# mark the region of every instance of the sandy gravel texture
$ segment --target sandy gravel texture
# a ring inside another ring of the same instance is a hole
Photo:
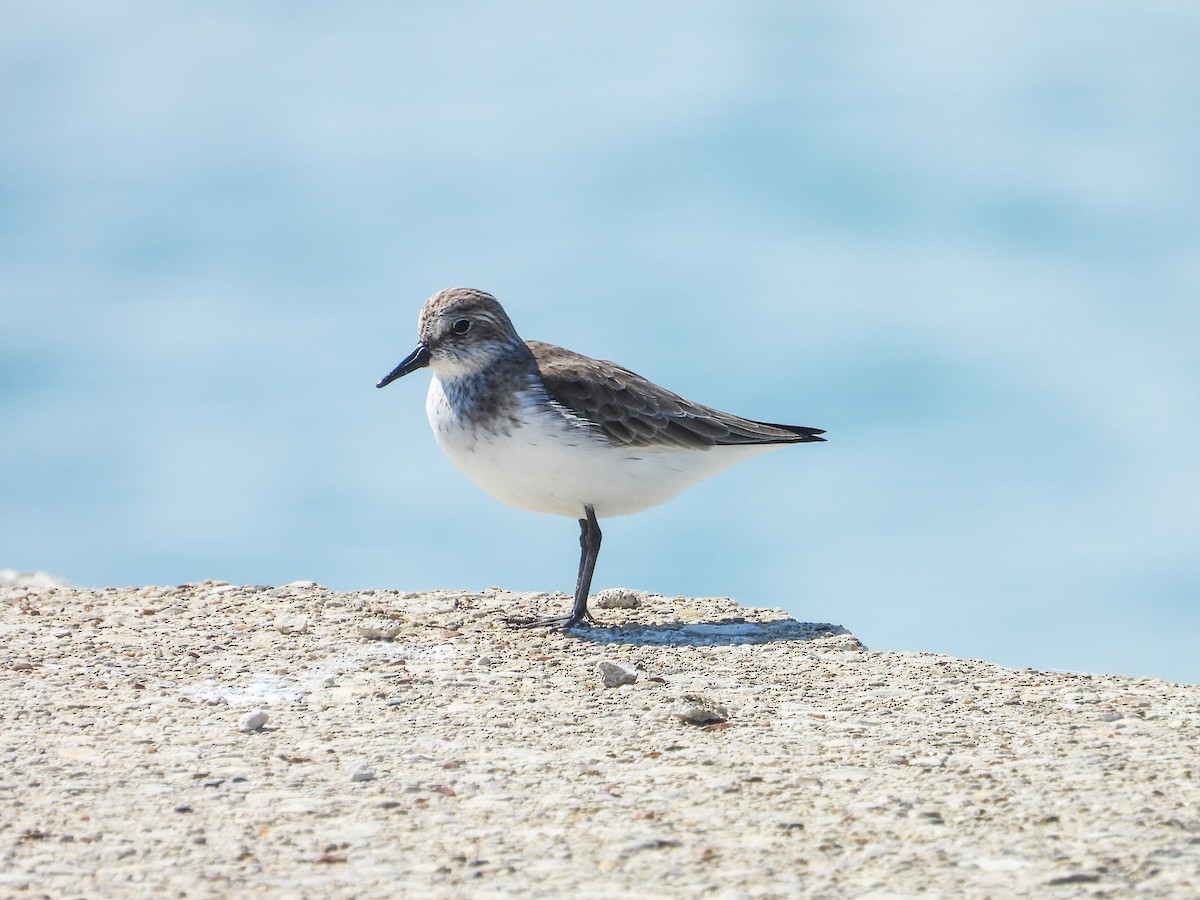
[[[868,652],[843,628],[797,622],[778,610],[739,608],[733,601],[605,592],[600,625],[577,635],[513,630],[504,616],[567,609],[567,597],[505,593],[332,592],[318,586],[241,587],[213,581],[176,587],[82,590],[18,583],[0,590],[0,896],[33,897],[916,897],[1194,897],[1200,894],[1200,688],[1149,680],[1025,671],[934,655]]]

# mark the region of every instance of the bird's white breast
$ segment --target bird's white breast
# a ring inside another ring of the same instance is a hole
[[[665,445],[629,446],[609,442],[597,429],[549,404],[547,397],[533,386],[517,394],[517,404],[484,422],[473,420],[467,412],[455,408],[436,374],[427,395],[426,412],[438,443],[458,468],[482,489],[507,505],[527,510],[583,518],[585,505],[592,505],[598,518],[629,514],[663,503],[687,488],[747,458],[771,449],[774,445],[715,446],[704,450]]]

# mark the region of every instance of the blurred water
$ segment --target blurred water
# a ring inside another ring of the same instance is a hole
[[[1200,680],[1200,556],[1200,173],[1200,13],[1187,3],[1015,3],[987,10],[952,4],[616,4],[584,9],[544,3],[489,5],[7,4],[0,58],[0,566],[48,570],[83,585],[172,583],[211,577],[253,584],[308,578],[335,587],[570,589],[577,550],[575,523],[506,509],[475,490],[439,454],[423,417],[423,374],[376,392],[372,384],[412,348],[416,311],[434,289],[464,283],[497,293],[523,334],[620,361],[688,396],[750,416],[828,428],[829,444],[789,448],[746,464],[656,510],[608,523],[595,586],[625,585],[672,594],[724,595],[846,625],[875,649],[933,650],[1023,665]]]

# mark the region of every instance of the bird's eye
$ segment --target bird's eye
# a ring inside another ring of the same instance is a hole
[[[454,322],[451,327],[452,332],[457,335],[463,335],[467,333],[471,326],[471,322],[469,319],[463,318]]]

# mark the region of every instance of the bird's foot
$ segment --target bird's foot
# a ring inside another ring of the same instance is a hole
[[[590,613],[586,612],[581,615],[553,616],[511,616],[506,619],[507,624],[516,629],[548,628],[560,630],[565,632],[577,627],[585,627],[594,620]]]

